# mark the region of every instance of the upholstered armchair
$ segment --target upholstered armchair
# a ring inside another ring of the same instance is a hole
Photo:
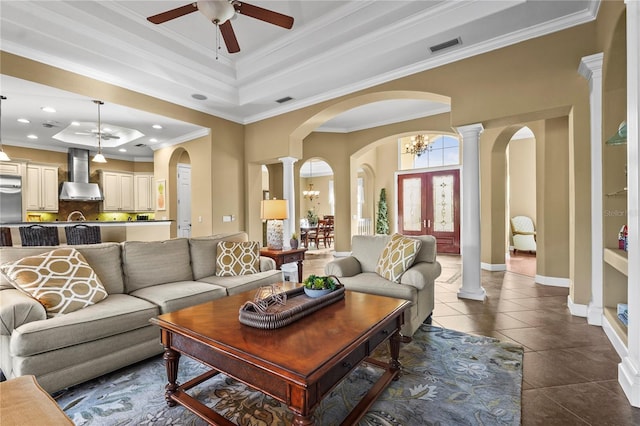
[[[511,227],[513,236],[514,254],[519,250],[522,251],[536,252],[536,231],[532,219],[526,216],[516,216],[511,219]]]

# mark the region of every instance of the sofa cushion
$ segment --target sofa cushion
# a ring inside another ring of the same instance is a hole
[[[270,271],[259,272],[254,274],[246,275],[223,277],[215,276],[205,277],[198,281],[218,285],[216,286],[225,287],[228,295],[232,295],[243,292],[259,288],[259,287],[278,283],[283,281],[283,275],[281,270],[268,270]]]
[[[38,300],[46,308],[48,318],[73,312],[99,302],[107,297],[107,293],[96,274],[80,252],[71,247],[63,247],[39,255],[26,257],[14,262],[3,264],[0,268],[16,288],[28,294]]]
[[[415,287],[407,285],[400,285],[390,281],[380,276],[374,272],[369,272],[356,275],[352,277],[340,277],[340,282],[344,285],[346,290],[365,293],[380,295],[397,298],[410,301],[415,303],[417,301],[418,291]]]
[[[140,289],[129,294],[131,295],[146,300],[160,307],[161,313],[171,312],[191,306],[227,296],[226,289],[222,287],[201,282],[189,281],[182,281],[180,282],[173,282]]]
[[[234,276],[252,274],[260,272],[260,243],[256,241],[240,242],[220,241],[217,246],[216,267],[216,276]]]
[[[10,349],[12,356],[27,356],[81,344],[148,326],[149,320],[159,314],[158,307],[144,300],[132,296],[121,294],[115,294],[108,297],[99,303],[69,314],[49,319],[27,323],[14,330],[11,340]]]
[[[216,272],[216,264],[217,246],[220,241],[228,241],[243,242],[248,240],[247,234],[243,232],[238,232],[234,233],[228,233],[212,235],[213,236],[189,238],[189,242],[191,259],[191,265],[193,273],[193,280],[199,280],[202,278],[214,275]]]
[[[149,242],[129,241],[123,242],[122,251],[123,267],[126,291],[130,293],[139,289],[155,285],[180,281],[191,281],[193,277],[190,262],[189,242],[185,237],[171,240]]]
[[[390,281],[399,282],[402,275],[413,263],[417,253],[422,245],[422,241],[415,239],[406,237],[397,233],[392,235],[391,239],[387,243],[380,256],[376,269],[376,273]]]
[[[121,262],[121,248],[119,243],[109,242],[105,243],[92,245],[80,245],[72,246],[81,253],[97,274],[106,290],[110,294],[124,292],[124,285]],[[0,259],[4,262],[15,261],[28,256],[32,256],[44,253],[52,250],[52,247],[25,247],[15,246],[13,247],[0,247]],[[14,288],[12,284],[8,281],[6,277],[0,274],[0,289]]]
[[[377,235],[373,236],[363,235],[356,235],[352,237],[352,256],[356,258],[360,264],[362,272],[375,272],[379,258],[390,237],[387,235]]]

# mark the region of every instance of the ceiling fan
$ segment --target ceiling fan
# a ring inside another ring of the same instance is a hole
[[[120,139],[120,136],[118,136],[104,131],[100,132],[100,137],[104,140],[116,139]],[[89,136],[98,137],[98,130],[91,130],[91,132],[90,133],[86,132],[74,132],[74,134],[79,135],[84,135]]]
[[[230,21],[237,13],[244,15],[275,25],[291,30],[294,21],[293,17],[236,0],[200,0],[189,4],[148,17],[147,20],[155,24],[160,24],[199,10],[202,13],[214,24],[219,27],[226,46],[229,53],[236,53],[240,51],[239,45]]]

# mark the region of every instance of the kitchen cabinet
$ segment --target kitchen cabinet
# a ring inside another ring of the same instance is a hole
[[[21,163],[13,162],[0,162],[0,174],[7,175],[21,176],[22,174],[22,165]]]
[[[103,195],[104,199],[102,205],[102,211],[117,211],[130,212],[134,211],[134,176],[132,173],[120,172],[100,171],[100,179],[102,186]]]
[[[26,181],[23,185],[24,189],[24,203],[27,211],[58,212],[58,167],[47,165],[28,164],[26,170]]]
[[[134,189],[135,211],[138,212],[145,212],[154,211],[155,207],[153,201],[153,175],[149,174],[134,174]]]

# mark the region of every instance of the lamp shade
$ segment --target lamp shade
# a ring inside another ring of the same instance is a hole
[[[277,219],[275,220],[288,219],[288,205],[287,200],[279,200],[274,199],[270,200],[261,200],[261,219],[272,220]]]

